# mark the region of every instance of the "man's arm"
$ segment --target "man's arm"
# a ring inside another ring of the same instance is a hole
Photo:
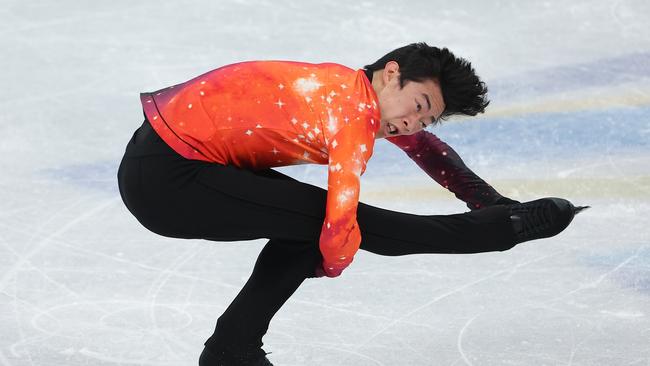
[[[467,203],[468,207],[473,210],[497,204],[509,204],[518,202],[501,195],[491,186],[479,177],[466,166],[458,154],[448,145],[433,134],[424,130],[411,135],[388,137],[387,140],[399,147],[423,170],[438,183],[452,192],[461,200]]]
[[[337,277],[352,261],[355,254],[359,248],[361,240],[361,233],[356,218],[360,189],[360,177],[366,169],[367,162],[372,154],[374,140],[367,128],[361,123],[351,123],[340,130],[328,143],[329,158],[328,171],[328,188],[325,219],[323,224],[319,241],[319,246],[323,259],[322,266],[316,269],[316,276]]]

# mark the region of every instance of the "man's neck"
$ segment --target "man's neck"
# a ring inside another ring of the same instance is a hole
[[[373,72],[367,69],[364,69],[363,71],[370,82],[375,92],[378,94],[384,86],[381,79],[381,76],[383,69],[379,70],[377,70]]]

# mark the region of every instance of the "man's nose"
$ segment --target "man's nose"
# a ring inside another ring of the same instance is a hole
[[[406,130],[406,132],[410,132],[414,130],[414,129],[417,125],[417,117],[415,116],[408,116],[403,119],[403,125]]]

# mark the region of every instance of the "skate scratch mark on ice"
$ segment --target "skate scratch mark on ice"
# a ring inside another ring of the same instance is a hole
[[[297,338],[293,335],[297,333],[294,329],[297,329],[301,331],[310,331],[311,329],[312,328],[298,327],[292,327],[288,326],[288,327],[285,324],[285,327],[290,328],[294,330],[294,331],[290,332],[284,332],[276,330],[271,331],[270,333],[272,333],[274,337],[275,336],[280,335],[285,337],[291,341],[277,342],[273,342],[273,344],[277,344],[281,343],[287,345],[293,345],[297,342]]]
[[[14,266],[5,273],[0,281],[0,292],[7,293],[6,289],[9,278],[15,278],[15,274],[27,263],[29,263],[29,259],[37,253],[41,251],[44,247],[53,242],[55,237],[65,232],[87,218],[115,203],[118,199],[114,198],[99,205],[82,215],[72,220],[58,230],[52,233],[48,236],[44,238],[38,243],[25,255],[20,255]],[[19,311],[17,307],[18,297],[12,296],[14,299],[14,312],[18,313]],[[40,226],[43,227],[48,222],[52,221],[63,211],[58,211],[58,214],[53,216],[43,224]],[[23,340],[25,340],[23,331],[22,330],[22,323],[19,322],[19,331]],[[74,204],[68,207],[73,207],[77,205],[80,200],[77,200]],[[51,278],[39,270],[46,278],[51,280]],[[31,363],[31,355],[27,354]],[[15,347],[11,349],[15,353]]]
[[[190,305],[193,305],[192,301],[191,303],[191,298],[196,288],[197,281],[193,280],[188,286],[185,297],[184,296],[183,302],[181,306],[181,311],[187,313],[188,311],[187,310]]]
[[[67,243],[63,243],[59,246],[65,246],[73,250],[83,253],[93,255],[115,261],[116,262],[128,264],[148,271],[159,272],[163,270],[162,268],[156,267],[122,258],[86,249]],[[209,284],[219,285],[231,289],[239,290],[242,286],[236,286],[217,281],[206,279],[204,277],[200,277],[182,273],[177,273],[177,276],[181,278],[198,281],[202,281]]]
[[[42,332],[48,335],[45,336],[41,335],[28,338],[24,334],[21,321],[19,322],[18,327],[20,335],[20,340],[16,342],[9,347],[10,354],[19,359],[21,356],[17,350],[17,348],[23,345],[31,343],[42,343],[42,340],[50,337],[59,336],[59,333],[47,332]],[[25,314],[25,307],[29,307],[35,311],[43,313],[46,312],[34,304],[18,298],[12,294],[3,293],[13,299],[14,312],[17,314]],[[34,328],[40,331],[39,326]],[[30,361],[31,363],[31,355],[28,354]],[[19,307],[19,303],[22,305]]]
[[[650,188],[646,185],[638,183],[632,179],[625,179],[627,174],[621,170],[621,161],[631,161],[633,162],[646,160],[642,158],[627,158],[623,159],[619,157],[616,157],[616,162],[613,157],[616,156],[615,152],[610,145],[601,155],[608,159],[604,162],[600,162],[581,165],[577,167],[563,170],[557,173],[558,177],[563,179],[575,174],[576,172],[585,171],[589,169],[593,170],[594,168],[607,167],[607,171],[618,173],[618,177],[623,177],[624,182],[633,186],[643,192],[650,192]]]
[[[47,273],[42,269],[29,263],[28,270],[32,270],[42,275],[45,280],[62,289],[75,297],[80,297],[78,293],[72,290],[64,284],[62,282],[58,281],[53,278]],[[8,245],[5,244],[6,249],[12,253],[16,258],[20,258],[20,254]],[[15,300],[19,300],[16,296],[12,295],[5,291],[0,291],[0,293],[4,293],[8,296],[13,297]],[[68,273],[71,272],[76,272],[66,268],[67,269],[62,269]]]
[[[162,270],[157,278],[153,281],[147,294],[150,299],[149,308],[149,316],[153,326],[155,334],[163,334],[158,324],[158,320],[155,314],[155,310],[157,303],[157,297],[161,290],[167,283],[172,276],[179,274],[178,269],[180,267],[196,256],[197,252],[196,245],[190,245],[186,252],[168,267]],[[177,345],[183,347],[188,353],[195,349],[193,346],[179,339],[175,339],[172,337],[160,337],[167,347],[170,355],[176,351],[170,346],[169,341],[173,342]],[[156,283],[159,282],[154,291],[153,288]]]
[[[87,95],[112,79],[109,75],[85,84],[83,82],[80,87],[66,89],[56,92],[48,92],[45,94],[35,94],[14,99],[3,100],[0,104],[3,107],[7,106],[16,107],[22,104],[30,104],[44,102],[48,101],[57,102],[63,105],[67,99],[81,95]]]
[[[301,346],[314,347],[325,349],[348,354],[349,355],[353,355],[373,362],[381,366],[385,364],[380,361],[365,354],[351,350],[341,348],[343,345],[334,344],[333,346],[329,346],[322,343],[292,343],[292,345],[297,345]],[[346,364],[344,359],[340,364]],[[281,342],[277,344],[282,344]]]
[[[49,318],[56,322],[58,321],[56,317],[52,315],[52,314],[61,309],[70,308],[77,308],[75,307],[83,308],[83,306],[93,306],[99,309],[105,313],[109,313],[103,309],[97,304],[99,302],[89,301],[85,301],[81,302],[73,301],[75,302],[64,303],[53,306],[46,309],[40,310],[32,316],[30,323],[34,329],[38,330],[42,333],[51,337],[64,337],[63,333],[65,329],[63,329],[58,333],[47,329],[39,325],[40,318],[45,317]]]
[[[520,268],[525,267],[533,263],[542,261],[562,254],[568,252],[571,248],[564,248],[548,254],[540,256],[525,262],[515,264],[509,269],[502,271],[505,275],[504,280],[509,280],[518,272]]]
[[[398,350],[401,350],[401,347],[408,348],[406,349],[410,350],[409,354],[412,355],[419,357],[422,361],[422,364],[425,365],[431,362],[431,357],[427,355],[423,354],[422,350],[421,349],[417,349],[407,342],[407,339],[400,339],[399,341]]]
[[[358,316],[367,317],[377,319],[384,320],[386,321],[391,319],[387,317],[375,315],[352,310],[338,308],[330,305],[316,302],[308,301],[304,300],[290,299],[289,302],[297,303],[320,307],[330,310],[357,315]]]
[[[576,345],[575,340],[574,338],[574,341],[572,345],[571,352],[567,365],[567,366],[571,366],[573,365],[573,361],[575,357],[576,353],[578,349],[578,345]],[[579,345],[586,342],[586,338],[585,340]]]
[[[20,34],[24,34],[24,32],[31,31],[40,30],[44,28],[61,25],[66,27],[77,22],[84,23],[91,19],[95,20],[104,18],[109,20],[116,16],[116,12],[86,12],[80,15],[70,16],[64,16],[48,20],[49,21],[40,21],[26,22],[24,17],[20,17],[20,27],[14,26],[0,32],[2,36],[13,33]],[[44,29],[44,31],[48,32],[53,30]]]
[[[626,174],[622,171],[620,162],[618,160],[614,162],[613,158],[614,154],[611,152],[611,148],[608,148],[604,156],[607,156],[607,160],[611,169],[617,172],[619,177],[626,177]],[[626,184],[630,184],[636,188],[643,192],[650,192],[650,187],[643,184],[640,184],[633,180],[628,178],[624,180]],[[642,160],[640,159],[634,159],[637,160]],[[629,160],[631,159],[626,159]]]
[[[508,270],[500,271],[494,273],[488,276],[472,282],[466,284],[444,293],[438,296],[422,305],[417,307],[403,315],[395,319],[385,326],[383,327],[365,341],[357,346],[360,348],[368,343],[372,340],[386,331],[404,319],[418,312],[423,309],[428,307],[437,302],[447,297],[480,283],[497,276],[510,270],[509,268]]]
[[[645,250],[646,246],[642,246],[637,249],[636,253],[632,255],[620,263],[614,268],[598,277],[595,281],[581,285],[577,288],[565,294],[561,297],[553,300],[556,301],[571,295],[575,293],[586,289],[590,289],[598,287],[602,282],[606,278],[613,273],[617,271],[626,265],[631,261],[638,258],[640,251]]]
[[[11,268],[5,273],[0,281],[0,292],[7,294],[6,288],[9,280],[16,277],[16,273],[27,264],[31,258],[49,244],[53,242],[55,237],[65,232],[87,218],[106,208],[117,201],[115,197],[90,210],[84,214],[72,220],[58,230],[45,237],[39,242],[27,253],[23,255],[14,252],[19,258]],[[70,205],[64,210],[60,210],[39,226],[42,228],[48,223],[55,220],[63,212],[67,211],[71,208],[76,206],[85,199],[82,198]],[[78,297],[79,295],[75,293],[63,285],[56,281],[39,269],[30,265],[30,268],[34,268],[46,278],[46,280],[56,283]],[[20,313],[16,303],[20,300],[15,296],[13,296],[14,311],[16,314]],[[19,331],[23,340],[25,340],[25,336],[22,327],[22,323],[19,321]],[[35,235],[32,231],[32,236],[38,236],[42,230],[39,229]],[[15,347],[12,347],[12,352],[16,352]],[[27,354],[31,363],[31,355]]]
[[[458,336],[457,343],[458,350],[463,360],[467,365],[472,366],[474,366],[473,365],[467,357],[462,347],[462,339],[466,330],[470,325],[479,315],[477,315],[470,319],[469,319],[460,331]]]
[[[115,357],[111,357],[104,354],[92,351],[86,348],[82,348],[77,352],[81,355],[101,361],[117,364],[122,364],[145,365],[156,365],[158,366],[162,364],[159,360],[155,360],[140,359],[142,360],[134,359],[130,359]]]
[[[615,168],[610,160],[607,162],[600,162],[588,164],[583,164],[573,168],[561,170],[557,172],[557,177],[564,179],[578,172],[583,171],[588,171],[588,170],[605,166],[608,166],[612,168]]]
[[[487,276],[458,287],[442,294],[425,303],[422,305],[417,307],[392,321],[380,329],[355,348],[359,349],[373,341],[372,340],[403,320],[445,298],[462,291],[477,284],[481,283],[498,276],[512,271],[512,267],[504,270],[497,271]],[[535,258],[517,265],[517,267],[525,266],[552,257],[568,250],[567,248],[550,254]]]
[[[0,361],[3,366],[10,366],[12,365],[4,355],[4,354],[1,349],[0,352]],[[33,363],[30,357],[30,363],[34,364]]]
[[[629,25],[629,21],[623,19],[620,14],[620,8],[623,3],[627,1],[623,0],[620,0],[613,3],[610,8],[610,12],[612,16],[612,17],[618,24],[618,28],[621,29],[627,29]],[[649,360],[649,364],[650,366],[650,362]]]
[[[18,299],[15,295],[7,293],[6,291],[0,291],[0,294],[4,294],[8,297],[13,299],[12,303],[13,307],[14,319],[16,319],[18,327],[18,331],[21,342],[25,342],[26,338],[21,319],[20,315],[24,309],[17,304],[22,301]],[[5,244],[6,240],[3,239],[3,243],[6,248],[10,252],[14,254],[15,258],[19,258],[21,256],[16,252],[7,244]],[[13,354],[14,358],[20,358],[20,355],[16,352],[12,346],[9,351]],[[3,361],[3,364],[9,365],[8,362],[0,350],[0,361]],[[30,363],[30,364],[34,364],[29,353],[28,352],[27,357]],[[18,291],[17,288],[13,290],[15,294]],[[14,286],[17,287],[16,281]]]
[[[20,343],[27,343],[29,339],[26,337],[22,322],[20,316],[22,308],[19,308],[18,303],[18,299],[14,297],[15,301],[12,302],[14,313],[16,315],[15,319],[17,320],[18,326],[18,331],[20,338]],[[16,343],[10,347],[10,351],[16,358],[20,358],[20,356],[16,349]],[[27,356],[30,364],[32,365],[34,364],[30,353],[28,351]]]
[[[0,215],[0,218],[11,218],[20,217],[26,213],[29,213],[34,210],[34,207],[28,206],[26,205],[22,207],[11,207],[13,208],[3,207],[2,213],[1,211]],[[9,225],[4,224],[2,225],[10,229],[12,227]],[[50,204],[53,202],[49,202]]]
[[[6,287],[7,283],[24,264],[27,263],[30,258],[40,251],[46,246],[51,243],[53,239],[69,230],[80,223],[119,201],[119,198],[115,197],[107,200],[73,219],[68,222],[59,229],[53,232],[49,235],[45,237],[31,249],[28,253],[24,255],[6,272],[0,280],[0,291],[4,292]]]
[[[11,347],[18,348],[21,344],[38,345],[51,339],[57,339],[70,338],[71,332],[74,332],[75,336],[78,329],[74,329],[78,324],[69,324],[64,327],[57,327],[59,331],[52,331],[38,326],[39,321],[38,317],[45,316],[51,318],[56,321],[57,319],[50,314],[62,310],[66,310],[66,314],[77,309],[87,310],[90,307],[103,308],[102,304],[115,311],[106,314],[97,320],[97,324],[90,324],[94,328],[114,330],[120,331],[123,340],[132,340],[136,342],[141,341],[143,334],[150,335],[158,339],[174,330],[166,329],[163,334],[146,329],[142,327],[131,328],[117,327],[107,324],[106,319],[114,314],[133,309],[141,309],[145,310],[149,307],[149,302],[139,301],[102,300],[98,301],[89,301],[60,304],[38,314],[34,318],[35,328],[45,334],[28,339],[24,339]],[[122,359],[123,363],[140,364],[139,360],[132,360]],[[96,352],[90,351],[94,358],[108,357]],[[172,310],[178,310],[173,304],[160,307]],[[188,326],[191,318],[189,314],[185,313],[180,313],[189,320],[183,326]],[[77,353],[84,354],[89,349],[85,348]],[[81,324],[83,329],[88,328],[88,324]],[[48,318],[47,325],[52,322]],[[177,362],[172,362],[171,364],[180,364]],[[169,360],[171,361],[181,361],[179,360]]]
[[[572,340],[571,351],[567,365],[568,366],[573,366],[573,361],[578,350],[582,349],[583,345],[588,343],[591,339],[595,338],[596,333],[589,334],[589,335],[583,338],[578,342],[576,343],[574,331],[572,329],[571,336]],[[555,363],[558,364],[564,363],[559,359],[554,359]]]

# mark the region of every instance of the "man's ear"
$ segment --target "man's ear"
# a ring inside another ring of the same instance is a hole
[[[395,61],[390,61],[388,62],[387,62],[383,70],[382,75],[382,80],[385,86],[386,85],[394,78],[399,77],[400,73],[399,72],[399,64]]]

